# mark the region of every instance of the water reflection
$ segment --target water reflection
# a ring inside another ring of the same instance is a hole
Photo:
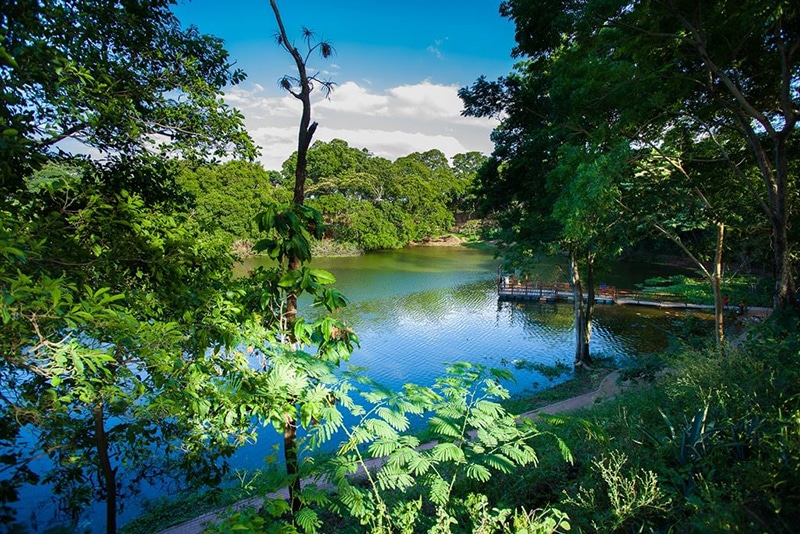
[[[460,248],[418,248],[384,252],[357,257],[316,260],[314,265],[331,271],[337,278],[336,287],[351,299],[351,305],[339,313],[359,334],[362,346],[352,355],[351,364],[368,367],[369,377],[396,389],[408,381],[428,386],[442,374],[446,363],[463,360],[490,366],[514,366],[514,362],[527,362],[546,365],[571,364],[574,352],[572,304],[497,302],[495,283],[498,263],[489,251]],[[668,346],[681,313],[635,307],[607,305],[597,307],[591,353],[613,358],[623,363],[640,354],[662,350]],[[664,267],[635,264],[615,269],[616,276],[608,282],[621,287],[632,287],[651,276],[673,274]],[[551,381],[533,369],[516,369],[516,383],[507,385],[512,394],[548,386]],[[561,268],[556,262],[542,264],[540,278],[560,276]],[[307,306],[305,314],[318,313]]]

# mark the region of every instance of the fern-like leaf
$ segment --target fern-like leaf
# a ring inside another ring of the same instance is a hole
[[[408,468],[415,476],[419,476],[424,474],[428,472],[432,465],[431,461],[427,456],[418,454],[417,456],[412,459],[408,462]]]
[[[391,455],[397,448],[399,444],[396,439],[379,439],[372,443],[368,449],[368,454],[373,458],[380,458]]]
[[[449,486],[445,480],[437,476],[429,483],[429,489],[430,487],[429,496],[430,500],[435,504],[441,506],[445,506],[449,499]]]
[[[435,416],[429,420],[429,424],[433,432],[441,436],[452,438],[459,438],[461,435],[461,428],[456,422],[451,419],[447,419]]]
[[[491,472],[484,466],[479,464],[473,463],[469,463],[466,468],[466,474],[468,478],[482,482],[487,482],[491,477]]]
[[[385,421],[395,429],[400,432],[406,431],[410,425],[408,418],[405,415],[387,407],[380,407],[376,412],[378,416]]]
[[[459,447],[452,443],[440,443],[432,448],[431,454],[434,459],[440,461],[444,461],[463,462],[465,459],[464,451]]]
[[[294,519],[296,522],[303,530],[309,534],[316,534],[322,526],[322,522],[316,513],[316,512],[309,508],[303,508],[295,514]]]
[[[378,472],[377,476],[379,487],[383,490],[404,490],[415,485],[415,480],[411,475],[403,471],[388,468],[384,468]]]
[[[502,454],[492,454],[484,457],[484,462],[490,467],[498,471],[505,473],[509,473],[514,469],[515,465],[509,458]]]
[[[364,429],[377,439],[397,439],[398,434],[393,427],[381,419],[369,419],[363,422]]]

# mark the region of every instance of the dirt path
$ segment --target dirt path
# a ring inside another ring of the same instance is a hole
[[[611,371],[602,381],[596,390],[579,396],[563,400],[541,408],[524,413],[519,417],[536,418],[540,413],[551,414],[567,413],[592,406],[619,393],[622,388],[620,384],[620,371]],[[218,515],[228,509],[224,508],[207,513],[185,522],[163,530],[159,534],[202,534],[206,525],[220,521]],[[263,497],[254,497],[234,504],[228,508],[234,509],[245,509],[251,507],[260,507],[263,502]],[[283,498],[288,500],[288,490],[284,489],[267,495],[268,498]],[[367,461],[369,469],[379,468],[384,460],[379,458]],[[421,445],[421,449],[432,448],[436,443],[432,442]],[[324,486],[320,481],[316,481],[317,485]],[[307,479],[304,483],[312,482]]]
[[[620,371],[616,370],[609,373],[601,382],[597,389],[579,396],[566,399],[546,406],[538,409],[523,413],[520,417],[533,418],[541,413],[554,415],[555,414],[566,413],[593,406],[598,403],[617,395],[624,387],[620,382]]]

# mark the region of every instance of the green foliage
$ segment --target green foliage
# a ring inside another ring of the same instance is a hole
[[[238,240],[255,241],[259,231],[256,224],[256,215],[261,211],[263,204],[270,202],[286,202],[290,197],[287,189],[277,188],[271,183],[269,174],[259,165],[242,161],[232,161],[219,165],[194,167],[184,166],[177,178],[178,183],[191,197],[193,201],[191,208],[200,225],[208,230],[221,233],[229,243]]]
[[[363,250],[398,248],[417,241],[446,233],[454,223],[453,211],[470,209],[469,190],[477,168],[483,158],[477,153],[459,154],[451,167],[443,154],[437,150],[410,154],[393,162],[373,156],[366,151],[349,147],[346,142],[336,139],[328,143],[317,141],[308,151],[309,204],[321,212],[328,228],[328,236],[338,241],[352,242]],[[284,182],[292,174],[297,158],[296,153],[283,164]]]
[[[234,505],[241,501],[261,495],[278,487],[284,478],[273,468],[263,471],[248,472],[236,471],[223,485],[210,489],[204,488],[182,492],[178,495],[160,496],[151,500],[144,500],[143,505],[145,512],[124,525],[120,530],[123,534],[150,534],[210,512]]]
[[[556,449],[539,448],[540,469],[524,473],[524,481],[507,481],[519,488],[532,488],[523,503],[535,499],[540,492],[551,496],[549,502],[569,515],[572,528],[608,531],[679,529],[689,531],[785,530],[797,510],[791,496],[797,490],[796,463],[798,434],[785,425],[797,410],[797,376],[793,365],[786,365],[796,357],[797,336],[769,322],[759,328],[758,342],[744,350],[727,350],[724,357],[712,350],[686,351],[680,358],[674,359],[643,388],[634,387],[614,401],[605,402],[582,414],[598,425],[593,431],[566,417],[559,427],[559,434],[576,452],[576,467],[564,470],[550,459]],[[503,493],[517,506],[512,493]],[[602,426],[604,438],[596,432]]]
[[[451,166],[440,151],[410,154],[394,162],[372,155],[365,150],[350,147],[342,140],[335,139],[328,143],[317,141],[309,148],[305,204],[319,211],[325,224],[324,241],[314,240],[314,245],[322,255],[337,254],[337,249],[328,251],[332,242],[350,246],[357,250],[391,249],[447,233],[454,224],[454,213],[460,213],[459,222],[469,222],[474,215],[475,199],[471,190],[478,168],[486,158],[478,153],[457,154]],[[264,171],[256,165],[240,161],[211,166],[184,166],[177,180],[191,202],[190,209],[204,228],[217,233],[230,242],[237,240],[255,241],[260,235],[255,216],[262,211],[262,204],[281,204],[291,199],[297,153],[285,161],[279,177]]]
[[[255,217],[260,231],[266,233],[267,237],[260,239],[253,247],[258,252],[266,252],[271,258],[276,259],[281,263],[286,262],[291,258],[297,258],[302,264],[311,261],[311,241],[313,237],[320,238],[322,234],[322,215],[311,207],[291,203],[281,205],[269,204]]]
[[[469,494],[463,504],[467,508],[472,528],[469,532],[484,534],[505,533],[524,534],[547,534],[555,532],[569,532],[571,528],[568,517],[557,509],[551,508],[528,512],[523,508],[519,510],[489,508],[488,499],[483,495]]]
[[[0,77],[2,81],[2,108],[3,156],[0,168],[1,186],[19,190],[27,176],[47,160],[55,142],[70,137],[115,157],[140,156],[153,149],[190,156],[225,156],[234,151],[252,158],[256,151],[243,126],[243,116],[220,99],[223,87],[240,82],[245,74],[233,70],[220,39],[199,33],[195,27],[184,28],[170,11],[171,2],[163,0],[148,3],[146,7],[135,4],[100,4],[79,0],[66,9],[59,1],[23,1],[4,9]],[[157,134],[163,142],[148,142]]]
[[[481,189],[489,207],[499,212],[513,231],[516,209],[543,234],[548,222],[559,223],[566,239],[584,243],[612,238],[610,252],[655,230],[675,243],[702,270],[724,245],[720,228],[739,240],[730,248],[746,251],[753,227],[771,227],[771,261],[777,271],[773,296],[781,307],[795,307],[790,221],[792,209],[787,203],[797,185],[790,170],[799,130],[797,105],[785,106],[786,95],[793,94],[800,66],[793,52],[799,18],[796,10],[787,8],[782,0],[747,2],[731,17],[726,1],[706,0],[693,4],[629,3],[601,0],[576,3],[538,0],[509,0],[501,5],[501,13],[515,23],[518,47],[513,52],[521,59],[511,74],[492,83],[482,78],[460,92],[468,115],[504,117],[492,137],[496,144],[492,159],[481,172]],[[516,241],[510,231],[506,243],[550,241],[552,236],[518,233]],[[739,35],[736,46],[730,43],[729,35]]]
[[[650,278],[640,285],[645,292],[675,293],[682,296],[687,302],[702,304],[712,304],[715,298],[707,281],[700,279],[695,279],[682,275],[676,275],[665,278]],[[732,308],[742,302],[747,306],[756,306],[771,307],[771,293],[768,286],[770,282],[762,277],[739,275],[735,275],[723,280],[721,284],[722,293],[729,296],[729,304]]]
[[[169,10],[171,2],[125,3],[26,1],[4,6],[0,54],[0,199],[0,264],[3,398],[0,404],[1,442],[8,451],[1,503],[16,499],[16,485],[46,480],[74,518],[90,502],[108,500],[108,530],[113,533],[119,496],[138,491],[139,482],[166,471],[179,475],[182,471],[212,482],[224,467],[213,456],[229,454],[231,431],[238,440],[242,429],[232,420],[217,426],[222,385],[241,361],[221,351],[238,337],[238,294],[227,290],[232,259],[218,242],[203,236],[190,218],[173,210],[179,203],[168,157],[207,158],[235,153],[252,158],[256,151],[243,126],[243,117],[220,99],[222,88],[243,80],[242,72],[232,71],[220,40],[182,27]],[[68,139],[102,153],[102,163],[87,157],[70,157],[53,146]],[[37,474],[30,462],[39,453],[53,462]]]
[[[170,2],[110,4],[25,1],[4,7],[0,75],[1,80],[0,211],[2,354],[0,373],[7,392],[0,403],[2,445],[8,450],[1,502],[16,500],[16,485],[46,480],[74,518],[91,502],[107,500],[108,532],[113,532],[122,497],[138,491],[140,483],[165,472],[208,482],[217,481],[225,465],[214,457],[225,456],[247,432],[235,418],[218,417],[227,407],[222,393],[229,375],[242,361],[220,349],[233,345],[239,326],[238,293],[228,290],[232,257],[216,241],[201,233],[193,220],[173,209],[180,204],[168,155],[205,158],[233,153],[252,158],[256,152],[244,129],[242,116],[220,100],[222,88],[243,78],[241,72],[232,72],[220,40],[182,28],[169,10]],[[102,163],[87,157],[70,157],[52,147],[69,138],[104,154]],[[45,456],[53,463],[34,473],[31,458]]]
[[[248,430],[236,418],[217,418],[225,407],[224,392],[227,375],[243,363],[235,355],[218,351],[236,339],[239,323],[238,293],[229,291],[232,258],[218,243],[202,239],[195,226],[172,213],[146,205],[142,198],[124,191],[108,195],[91,183],[103,175],[100,169],[69,182],[41,181],[36,194],[20,195],[2,214],[4,261],[0,273],[3,288],[2,323],[4,357],[0,372],[11,389],[4,399],[1,416],[8,422],[2,438],[16,451],[10,485],[33,480],[27,463],[37,450],[13,445],[23,429],[35,437],[35,445],[54,462],[43,478],[76,516],[92,501],[137,493],[140,482],[167,473],[215,483],[226,466],[215,459],[232,453],[231,439],[245,439]],[[95,482],[113,476],[114,487]],[[218,350],[206,356],[209,346]]]
[[[403,392],[393,392],[377,387],[362,394],[371,405],[358,424],[345,430],[348,438],[340,447],[336,457],[330,460],[326,469],[338,489],[337,508],[350,514],[373,532],[409,532],[412,526],[448,533],[457,513],[453,490],[462,481],[485,483],[491,479],[493,473],[508,473],[522,466],[536,463],[538,457],[528,440],[543,434],[530,420],[518,421],[495,400],[508,397],[498,381],[510,378],[507,371],[492,370],[466,363],[457,363],[448,368],[447,374],[430,389],[407,385]],[[410,425],[409,415],[429,413],[430,431],[437,439],[431,448],[421,447],[418,438],[402,434]],[[407,505],[418,500],[422,507],[436,510],[435,522],[419,513],[420,507]],[[409,501],[398,501],[398,508],[391,505],[399,495],[409,494]],[[355,484],[354,473],[366,478],[366,486]],[[571,459],[569,451],[563,447],[564,458]]]
[[[604,483],[605,496],[601,497],[592,489],[580,488],[577,496],[572,500],[567,501],[594,513],[598,518],[592,520],[592,527],[598,531],[615,531],[632,522],[646,524],[647,518],[658,512],[663,512],[669,504],[669,499],[659,487],[657,474],[644,470],[640,472],[634,469],[626,473],[623,469],[629,460],[624,454],[611,451],[609,456],[594,461],[593,465]]]

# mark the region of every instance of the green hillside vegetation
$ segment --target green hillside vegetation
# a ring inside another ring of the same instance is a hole
[[[451,163],[440,150],[411,154],[392,161],[370,154],[367,150],[351,147],[344,141],[336,139],[329,142],[316,141],[308,150],[307,205],[322,213],[326,229],[321,239],[315,241],[315,250],[320,252],[348,250],[358,252],[385,249],[401,248],[413,242],[422,242],[458,230],[456,219],[463,223],[476,217],[476,198],[471,191],[477,171],[487,158],[476,152],[455,155]],[[266,171],[257,164],[241,162],[182,168],[177,180],[187,195],[193,216],[206,228],[230,242],[254,243],[259,236],[254,217],[265,203],[290,201],[292,194],[296,153],[284,163],[282,171]]]

